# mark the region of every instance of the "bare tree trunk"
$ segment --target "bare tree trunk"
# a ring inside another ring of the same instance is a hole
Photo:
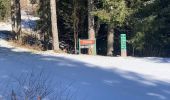
[[[94,0],[88,0],[88,38],[92,40],[95,40],[95,36],[94,23],[94,17],[95,16],[91,15],[92,10],[93,12],[94,4]],[[88,53],[89,54],[91,55],[94,54],[95,51],[93,50],[95,50],[94,47],[90,47]]]
[[[51,18],[52,30],[53,44],[53,50],[58,51],[59,51],[59,40],[58,33],[57,20],[56,6],[56,0],[50,0],[51,12]]]
[[[17,27],[16,29],[17,37],[16,37],[19,41],[21,38],[21,11],[20,4],[20,0],[16,0],[16,11],[17,19],[16,17]]]
[[[16,16],[15,13],[15,0],[11,0],[11,17],[12,27],[13,39],[15,36],[15,30],[14,32],[15,29],[16,24],[15,26],[16,21],[15,23]]]
[[[77,53],[77,49],[78,35],[78,29],[79,19],[77,15],[78,5],[78,1],[77,0],[73,0],[73,15],[72,13],[73,22],[74,36],[74,46],[75,54]]]
[[[113,45],[114,41],[114,30],[113,26],[109,24],[108,27],[107,41],[107,54],[108,56],[112,56],[113,54],[114,49]]]
[[[74,32],[74,48],[75,52],[74,52],[76,55],[77,51],[77,44],[78,38],[78,34],[75,30]]]
[[[22,39],[20,38],[21,32],[21,15],[20,4],[20,0],[11,0],[11,14],[12,28],[12,33],[14,34],[14,38],[18,40]]]

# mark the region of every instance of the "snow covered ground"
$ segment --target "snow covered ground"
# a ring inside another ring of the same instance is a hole
[[[125,58],[117,57],[92,56],[84,55],[76,55],[58,54],[51,52],[53,51],[41,52],[35,51],[23,48],[15,47],[2,38],[4,36],[4,32],[2,36],[1,32],[5,30],[10,31],[10,25],[0,24],[0,68],[0,87],[2,91],[2,83],[6,81],[14,76],[19,76],[23,73],[28,73],[33,70],[36,72],[38,72],[42,70],[49,75],[49,79],[51,79],[54,81],[63,83],[63,85],[71,83],[71,91],[77,99],[72,100],[170,100],[170,58],[161,58],[153,57],[139,58],[129,57]],[[12,84],[11,82],[7,84]]]
[[[36,26],[36,21],[40,19],[39,17],[36,17],[32,15],[28,15],[26,12],[22,10],[21,13],[22,17],[21,15],[22,22],[21,20],[22,28],[23,29],[28,31],[29,29],[31,31],[32,28],[33,30]]]
[[[27,15],[25,11],[21,11],[22,16],[21,17],[21,23],[22,31],[33,32],[33,31],[36,26],[36,21],[39,20],[39,17],[35,17],[32,15]],[[12,29],[11,23],[10,22],[4,23],[6,22],[0,22],[0,30],[3,31],[11,31]]]
[[[10,45],[6,40],[0,39],[0,80],[2,81],[10,78],[10,75],[19,75],[22,73],[27,73],[33,69],[38,72],[42,69],[54,79],[54,81],[61,81],[66,83],[73,82],[72,88],[74,92],[77,91],[75,94],[78,100],[169,100],[170,98],[170,58],[154,58],[150,57],[146,58],[136,58],[130,57],[126,58],[116,57],[89,56],[85,55],[74,55],[60,54],[56,54],[52,52],[36,52],[27,49],[14,47]]]
[[[3,31],[11,31],[12,29],[12,28],[11,24],[3,22],[0,22],[0,30]]]

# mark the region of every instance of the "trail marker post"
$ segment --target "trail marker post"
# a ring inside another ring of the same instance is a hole
[[[127,49],[126,38],[126,34],[121,34],[121,56],[123,57],[127,57]]]
[[[94,51],[91,51],[91,53],[92,55],[96,55],[96,39],[95,40],[90,40],[90,39],[79,39],[79,54],[81,54],[81,49],[86,48],[89,49],[89,48],[94,48],[92,50],[94,50]],[[92,54],[93,53],[93,54]]]

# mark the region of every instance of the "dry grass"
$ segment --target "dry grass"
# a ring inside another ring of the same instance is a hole
[[[9,40],[9,41],[12,46],[24,48],[36,51],[43,51],[42,48],[36,45],[32,45],[26,44],[16,40]]]
[[[42,47],[35,45],[25,44],[19,41],[15,40],[9,40],[10,44],[15,47],[19,47],[28,49],[32,52],[39,52],[44,51]],[[54,51],[56,50],[53,51],[54,53],[67,54],[67,52],[63,50],[60,49],[59,51]]]

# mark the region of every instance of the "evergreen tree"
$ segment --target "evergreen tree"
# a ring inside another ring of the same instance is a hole
[[[113,49],[114,37],[114,30],[116,26],[121,26],[125,21],[125,20],[129,14],[128,7],[127,9],[126,1],[124,0],[103,0],[100,2],[102,6],[98,8],[94,13],[93,11],[94,15],[98,16],[100,20],[104,23],[107,23],[108,25],[107,41],[107,55],[111,56],[112,54],[113,56],[114,47]]]
[[[134,49],[134,54],[138,56],[170,56],[168,52],[170,51],[169,49],[170,47],[170,39],[169,35],[170,33],[169,29],[170,29],[169,25],[170,11],[170,1],[168,0],[160,1],[162,0],[152,0],[142,1],[142,0],[137,2],[133,9],[134,9],[134,14],[132,14],[130,23],[133,23],[129,25],[134,28],[132,28],[133,32],[133,35],[131,36],[131,40],[130,42],[132,45]],[[133,4],[135,5],[135,3]]]

